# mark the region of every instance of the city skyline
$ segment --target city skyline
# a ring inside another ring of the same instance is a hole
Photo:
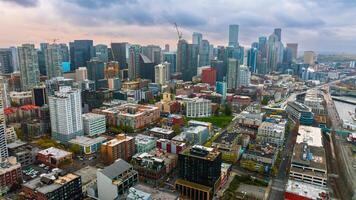
[[[190,42],[193,32],[199,32],[203,34],[203,39],[207,39],[213,45],[228,45],[228,24],[240,24],[239,41],[243,46],[249,47],[252,42],[257,41],[259,36],[268,36],[272,33],[274,28],[282,28],[282,43],[298,43],[301,51],[312,50],[319,52],[339,52],[356,53],[355,45],[356,23],[352,20],[356,3],[346,0],[340,1],[328,0],[321,3],[314,1],[298,1],[291,0],[280,2],[266,0],[258,2],[228,1],[208,1],[180,2],[173,0],[160,2],[145,0],[128,1],[124,0],[96,1],[71,0],[57,1],[29,0],[0,0],[0,22],[2,26],[0,37],[0,47],[17,46],[23,43],[35,43],[37,48],[42,41],[52,43],[52,39],[59,39],[58,43],[67,43],[76,39],[93,39],[96,44],[108,44],[112,42],[128,42],[134,44],[157,44],[163,47],[167,42],[174,51],[176,47],[178,38],[172,23],[176,22],[183,33],[183,38]],[[337,17],[329,13],[338,13]]]

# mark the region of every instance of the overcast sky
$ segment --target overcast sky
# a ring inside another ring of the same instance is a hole
[[[215,45],[226,45],[228,36],[228,24],[240,24],[239,42],[245,46],[249,46],[261,36],[269,36],[275,27],[282,27],[282,39],[284,43],[291,42],[297,42],[300,50],[311,50],[327,52],[351,52],[356,53],[356,0],[0,0],[0,47],[30,43],[50,42],[55,38],[62,42],[66,43],[75,39],[93,39],[95,44],[115,42],[127,42],[135,44],[157,44],[162,46],[166,43],[171,44],[171,49],[176,50],[177,35],[173,23],[177,23],[183,33],[184,38],[191,42],[191,36],[194,31],[203,33],[203,37]]]

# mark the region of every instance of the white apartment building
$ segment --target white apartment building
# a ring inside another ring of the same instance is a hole
[[[274,144],[278,146],[280,146],[283,144],[285,136],[286,121],[284,121],[280,123],[262,122],[258,129],[257,139],[262,142],[265,143]]]
[[[323,96],[319,91],[315,90],[310,90],[305,94],[304,104],[310,108],[311,108],[312,112],[317,115],[326,115],[327,113],[324,106],[324,100]]]
[[[6,129],[5,118],[3,102],[2,98],[0,98],[0,158],[7,158],[8,156],[8,151],[6,137],[6,132],[5,134]],[[2,90],[0,90],[0,94],[2,97]]]
[[[80,82],[85,80],[88,79],[87,68],[85,67],[79,67],[79,68],[75,70],[75,80],[76,82]]]
[[[165,63],[156,65],[155,68],[155,83],[158,83],[162,85],[166,83],[166,81],[168,81],[170,77],[169,76],[170,72],[169,71],[170,64],[166,62]]]
[[[194,98],[183,98],[183,102],[185,106],[186,116],[189,117],[208,117],[212,115],[211,101],[209,100],[196,97]]]
[[[106,129],[106,120],[105,115],[103,115],[92,113],[87,113],[82,115],[84,131],[84,134],[87,135],[92,136],[101,134],[105,133]]]
[[[241,65],[239,69],[240,70],[239,72],[238,87],[247,86],[249,86],[250,85],[251,73],[248,68],[247,66],[243,65]]]
[[[49,104],[52,135],[53,138],[62,142],[67,142],[71,139],[76,138],[74,137],[83,135],[82,109],[81,100],[81,94],[79,89],[73,89],[69,86],[62,86],[57,93],[56,91],[54,96],[49,96]]]

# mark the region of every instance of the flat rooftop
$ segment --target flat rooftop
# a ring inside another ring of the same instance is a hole
[[[324,148],[320,147],[310,146],[306,146],[308,145],[301,143],[303,144],[296,144],[294,148],[292,160],[292,164],[297,164],[311,167],[324,170],[327,170],[326,164],[326,160]],[[293,171],[297,171],[299,169],[295,168],[297,169],[293,169]],[[304,171],[303,173],[308,173],[308,171]],[[310,173],[314,174],[314,172],[310,171]],[[323,173],[322,176],[326,176]]]
[[[322,134],[321,129],[316,127],[306,126],[300,125],[302,126],[299,126],[298,134],[296,143],[298,144],[301,143],[306,143],[310,146],[321,147],[323,147],[322,142]]]
[[[41,155],[51,156],[57,159],[59,159],[67,156],[71,154],[71,153],[54,147],[50,147],[50,148],[43,150],[42,150],[37,153],[43,154]]]
[[[97,172],[98,168],[91,166],[87,166],[85,167],[80,169],[74,172],[75,175],[81,176],[82,184],[83,185],[84,185],[90,182],[95,180],[97,177]]]
[[[189,156],[203,159],[208,160],[214,160],[221,154],[217,149],[205,147],[200,145],[194,145],[193,147],[187,148],[181,152],[181,154]]]
[[[286,192],[291,193],[302,196],[312,199],[318,199],[322,195],[328,194],[328,192],[326,189],[326,188],[319,187],[315,185],[310,184],[298,181],[290,180],[288,180],[288,182],[286,186]]]
[[[105,118],[105,115],[98,114],[94,113],[84,113],[86,114],[82,114],[83,119],[89,120],[90,119],[96,119]]]
[[[168,129],[166,129],[158,127],[155,127],[149,130],[152,132],[154,132],[167,135],[171,134],[175,131]]]
[[[98,136],[100,137],[91,138],[84,136],[77,136],[77,137],[69,141],[69,143],[80,144],[78,145],[86,146],[95,145],[93,144],[101,143],[107,140],[106,139],[105,137]]]

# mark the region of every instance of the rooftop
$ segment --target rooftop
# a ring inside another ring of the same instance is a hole
[[[286,191],[287,192],[295,194],[306,197],[312,199],[317,199],[324,195],[328,194],[328,192],[325,188],[319,187],[315,185],[310,184],[298,181],[290,180],[288,180]]]
[[[135,143],[138,144],[147,144],[153,142],[157,140],[157,138],[141,134],[138,134],[135,138]]]
[[[300,112],[309,112],[311,111],[310,108],[303,104],[296,101],[291,102],[291,101],[287,103],[287,104]]]
[[[124,160],[120,159],[117,159],[114,163],[108,166],[103,169],[100,169],[100,172],[106,176],[111,179],[114,179],[124,172],[129,170],[132,169],[132,166]]]
[[[303,142],[308,144],[309,146],[322,147],[322,136],[321,129],[316,127],[306,126],[300,125],[299,127],[297,139],[296,144],[301,143]]]
[[[175,131],[168,129],[166,129],[158,127],[155,127],[149,130],[152,132],[154,132],[168,135],[173,133]]]
[[[133,137],[124,135],[125,134],[119,134],[116,136],[117,137],[113,139],[102,144],[104,145],[115,146],[123,142],[124,142],[134,139]]]
[[[102,115],[94,113],[84,113],[86,114],[82,114],[83,119],[87,120],[92,119],[105,118],[105,115]]]
[[[84,136],[77,136],[76,138],[69,141],[69,143],[78,144],[84,146],[88,146],[92,145],[106,141],[106,138],[104,137],[98,136],[100,137],[91,138]]]
[[[65,157],[69,155],[71,155],[71,153],[54,147],[50,147],[50,148],[43,150],[42,150],[38,153],[40,154],[53,157],[57,159],[59,159]]]
[[[96,167],[90,166],[86,166],[86,167],[79,169],[73,173],[81,177],[82,183],[82,185],[84,185],[92,181],[96,180],[97,176],[96,174],[98,169]]]
[[[214,148],[210,148],[199,145],[195,145],[191,147],[184,150],[183,150],[181,154],[186,155],[187,155],[198,158],[209,160],[215,160],[221,153],[215,149]]]

